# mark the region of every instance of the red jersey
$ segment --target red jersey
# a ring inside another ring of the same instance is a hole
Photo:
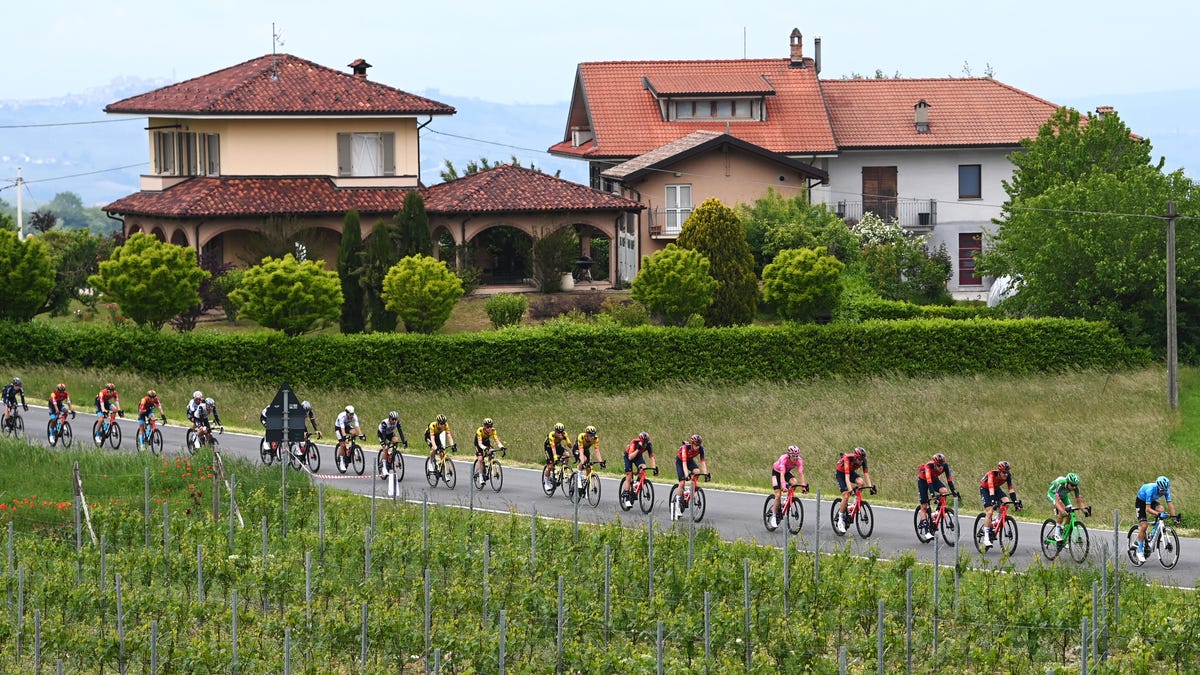
[[[704,461],[705,458],[705,450],[703,445],[695,447],[690,443],[684,443],[677,452],[677,458],[684,462],[687,462],[697,457]]]
[[[116,402],[118,399],[118,393],[115,389],[110,391],[103,387],[98,393],[97,398],[101,404],[106,404],[110,402]]]
[[[625,450],[626,456],[631,460],[636,459],[645,453],[653,454],[650,443],[643,443],[639,438],[635,438],[630,441]]]
[[[993,470],[986,473],[981,481],[981,488],[987,489],[993,492],[1001,487],[1001,485],[1007,484],[1009,491],[1013,491],[1011,471],[1006,479],[1001,479],[999,470]]]
[[[918,478],[925,480],[927,483],[931,483],[940,477],[943,473],[947,475],[947,480],[953,481],[948,463],[942,466],[938,465],[931,461],[921,465],[918,469]]]
[[[837,463],[837,472],[846,474],[848,475],[861,467],[865,473],[868,470],[866,458],[859,459],[854,453],[849,453],[842,456]]]
[[[138,409],[141,414],[147,414],[157,408],[161,410],[161,405],[157,397],[152,399],[146,395],[140,401]]]
[[[49,397],[50,407],[56,407],[70,402],[70,397],[67,391],[59,392],[56,388]]]

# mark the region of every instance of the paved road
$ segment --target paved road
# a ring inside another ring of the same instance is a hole
[[[471,487],[469,476],[473,453],[461,453],[453,458],[459,475],[456,488],[430,487],[424,477],[424,455],[405,454],[406,473],[396,498],[500,512],[537,513],[541,516],[574,521],[577,508],[559,492],[548,498],[541,489],[540,470],[505,466],[502,492],[496,493],[488,485],[478,492]],[[852,530],[844,537],[835,537],[830,526],[830,500],[826,495],[819,507],[813,494],[803,500],[804,520],[800,536],[792,538],[800,548],[811,551],[816,544],[826,553],[847,544],[854,553],[866,554],[873,545],[884,558],[912,550],[920,561],[934,562],[935,544],[918,544],[913,529],[912,508],[873,507],[876,521],[872,536],[865,541]],[[782,548],[784,536],[782,527],[774,533],[766,532],[761,516],[765,495],[738,491],[705,489],[708,505],[701,524],[715,528],[726,540],[747,540]],[[655,481],[655,504],[651,515],[643,514],[636,504],[630,512],[621,511],[616,501],[620,480],[610,468],[602,480],[602,499],[595,509],[585,501],[578,508],[579,523],[596,523],[617,519],[627,526],[640,527],[653,519],[656,528],[688,527],[689,519],[671,523],[666,503],[674,471],[672,462]],[[321,445],[321,467],[313,481],[361,494],[388,499],[386,482],[370,477],[376,453],[366,447],[367,477],[337,474],[331,445]],[[1144,577],[1168,585],[1195,588],[1200,577],[1200,539],[1182,538],[1180,561],[1174,570],[1165,570],[1153,559],[1134,571]],[[981,556],[969,542],[970,527],[981,509],[972,494],[963,508],[963,547],[940,546],[937,554],[943,564],[953,564],[956,551],[974,566],[994,565],[1001,558],[997,549]],[[258,462],[261,437],[227,432],[218,438],[224,455]],[[1022,569],[1038,556],[1041,520],[1034,522],[1020,521],[1017,551],[1013,563]],[[1111,512],[1105,519],[1094,517],[1085,521],[1091,530],[1091,545],[1087,564],[1096,564],[1101,557],[1102,542],[1112,551],[1114,530]],[[45,409],[31,408],[24,418],[32,441],[47,446]],[[180,453],[185,441],[185,427],[163,426],[165,454]],[[90,429],[95,417],[80,414],[72,427],[76,430],[76,443],[91,447]],[[123,451],[132,451],[137,422],[122,418]],[[1125,533],[1132,521],[1126,516],[1120,529],[1119,545],[1124,546]],[[1074,565],[1065,549],[1058,564]],[[1123,555],[1122,564],[1131,567]]]

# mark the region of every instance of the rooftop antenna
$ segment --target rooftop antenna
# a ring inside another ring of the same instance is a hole
[[[743,28],[743,60],[747,59],[747,30],[745,26]]]
[[[283,33],[282,29],[277,30],[274,21],[272,24],[272,71],[271,76],[272,80],[278,81],[276,46],[283,46],[285,43],[283,39]]]

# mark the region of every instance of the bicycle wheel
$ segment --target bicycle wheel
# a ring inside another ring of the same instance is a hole
[[[260,461],[266,466],[273,464],[275,458],[275,454],[271,447],[270,442],[264,437],[260,442]]]
[[[642,485],[638,495],[639,505],[643,513],[649,514],[652,510],[654,505],[654,485],[648,480],[642,482]]]
[[[446,457],[442,478],[448,488],[454,489],[456,482],[456,473],[454,461]]]
[[[543,491],[548,497],[552,497],[555,491],[558,487],[556,480],[557,471],[552,467],[549,476],[543,474],[541,482]]]
[[[936,535],[928,530],[933,521],[923,515],[921,506],[917,506],[914,511],[914,530],[917,538],[920,543],[926,544],[932,541]]]
[[[561,473],[557,476],[558,484],[563,495],[568,501],[574,501],[574,471],[570,471],[564,466]]]
[[[477,490],[482,490],[486,481],[484,470],[474,470],[474,465],[472,465],[472,485]]]
[[[567,498],[573,503],[582,497],[583,489],[578,485],[581,479],[578,470],[572,472],[569,478],[566,482],[567,488]]]
[[[832,530],[836,536],[843,536],[847,533],[845,529],[840,530],[834,524],[839,517],[842,498],[838,497],[833,500],[830,511],[830,522]]]
[[[795,535],[800,533],[802,527],[804,515],[803,505],[800,499],[797,498],[792,500],[790,506],[785,512],[785,518],[788,530],[791,534]]]
[[[426,458],[425,463],[425,473],[427,481],[431,487],[436,487],[440,478],[437,471],[437,463],[434,457],[431,456]]]
[[[97,448],[103,447],[106,440],[103,435],[103,423],[102,419],[97,419],[94,423],[92,433],[92,437],[94,444]]]
[[[1180,545],[1179,539],[1173,528],[1166,525],[1162,525],[1160,535],[1158,539],[1156,547],[1159,557],[1159,561],[1163,568],[1168,569],[1173,569],[1179,561]]]
[[[951,546],[955,546],[959,533],[959,522],[957,518],[957,514],[953,508],[947,507],[943,513],[939,525],[939,529],[946,545]]]
[[[501,491],[503,484],[503,475],[502,466],[499,461],[493,461],[492,463],[489,480],[493,491],[498,493]]]
[[[361,448],[357,443],[351,443],[351,461],[356,474],[360,476],[364,474],[365,468],[365,458]]]
[[[1127,536],[1127,554],[1131,564],[1136,567],[1139,567],[1145,563],[1141,562],[1137,559],[1138,531],[1139,529],[1138,525],[1134,525],[1129,528]]]
[[[318,448],[314,442],[307,441],[305,445],[305,462],[310,472],[315,473],[320,469],[320,456]]]
[[[597,507],[600,501],[601,495],[601,481],[600,476],[593,473],[589,477],[587,488],[587,499],[591,506]]]
[[[874,526],[873,513],[870,505],[868,502],[860,500],[860,504],[855,517],[855,524],[861,538],[869,538],[873,531]]]
[[[341,451],[335,451],[335,463],[337,466],[339,473],[344,475],[347,472],[348,464],[345,457],[337,453]]]
[[[108,442],[113,450],[119,449],[122,441],[122,433],[120,425],[114,422],[109,425],[108,436]]]
[[[1088,531],[1085,524],[1076,520],[1067,539],[1067,543],[1073,560],[1078,563],[1083,563],[1087,558],[1090,544]]]
[[[692,494],[688,509],[694,522],[700,523],[704,517],[706,506],[706,498],[702,488],[697,487]]]
[[[378,452],[376,456],[375,469],[375,474],[381,476],[385,474],[387,469],[385,456],[383,452]]]
[[[1057,524],[1055,519],[1049,518],[1044,521],[1041,530],[1041,549],[1044,556],[1049,560],[1053,561],[1058,555],[1062,547],[1060,543],[1052,539],[1053,532]]]
[[[50,419],[47,424],[46,437],[50,447],[54,447],[58,441],[58,437],[55,432],[56,422],[54,419]]]
[[[403,455],[399,449],[393,450],[392,461],[392,465],[391,470],[396,477],[396,481],[399,482],[403,480],[405,473],[405,465]]]
[[[983,554],[987,552],[990,547],[984,545],[984,536],[986,524],[986,513],[979,513],[976,518],[972,530],[972,536],[975,546],[979,553]]]
[[[670,489],[667,502],[669,509],[669,515],[673,517],[676,509],[678,506],[678,485],[674,484]]]
[[[623,511],[630,511],[633,505],[631,500],[627,502],[626,497],[633,487],[627,486],[627,480],[622,478],[619,485],[617,499],[619,508]],[[631,484],[634,482],[631,478],[628,482]]]
[[[1016,521],[1010,517],[1006,517],[999,533],[1000,541],[1000,547],[1005,555],[1012,556],[1016,549],[1018,541],[1018,529]]]
[[[13,427],[11,432],[14,438],[20,439],[24,437],[25,433],[23,417],[19,415],[15,415],[13,421]]]
[[[149,441],[150,451],[156,455],[161,455],[163,447],[163,438],[160,430],[156,428],[150,433]]]
[[[773,495],[766,497],[763,507],[762,514],[763,523],[768,532],[774,532],[778,527],[778,522],[772,527],[771,519],[774,508],[775,499]]]
[[[196,431],[188,429],[185,435],[185,448],[189,454],[194,454],[198,448],[199,445]]]

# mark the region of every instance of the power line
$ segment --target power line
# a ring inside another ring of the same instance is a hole
[[[74,174],[46,178],[34,179],[32,180],[22,179],[21,184],[27,185],[31,183],[41,183],[68,179],[122,170],[146,165],[147,161],[133,164],[110,168]],[[0,191],[15,187],[18,183],[15,181],[8,185],[0,186]]]
[[[85,125],[102,124],[117,123],[135,121],[140,121],[142,118],[130,118],[126,119],[113,119],[86,121],[36,124],[10,125],[0,125],[0,129],[15,129],[36,128],[55,127]]]

